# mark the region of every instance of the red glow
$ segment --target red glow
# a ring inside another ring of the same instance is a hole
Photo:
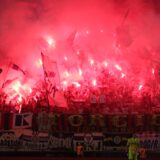
[[[94,64],[94,60],[92,59],[88,60],[90,61],[90,65],[93,65]]]
[[[79,49],[78,51],[77,49],[77,55],[81,54],[80,53]]]
[[[22,102],[22,96],[20,95],[18,99],[19,102]]]
[[[18,80],[16,81],[12,84],[13,91],[14,90],[17,92],[19,92],[19,90],[21,86],[20,80],[19,82]]]
[[[68,86],[68,83],[65,79],[63,82],[62,80],[62,87],[64,91]]]
[[[43,64],[42,65],[42,60],[40,59],[39,58],[36,62],[36,64],[37,68],[41,68]]]
[[[32,93],[32,88],[29,88],[29,92]]]
[[[95,78],[92,82],[92,85],[95,86],[97,85],[97,82]]]
[[[82,76],[82,71],[79,67],[79,75]]]
[[[103,63],[106,68],[108,65],[108,64],[105,60]]]
[[[78,88],[81,86],[78,82],[73,82],[74,85]]]
[[[67,77],[71,76],[70,75],[68,71],[65,71],[65,76]]]
[[[106,92],[113,92],[119,88],[125,88],[132,96],[132,88],[136,93],[141,94],[140,90],[151,93],[153,90],[157,90],[155,94],[159,94],[158,86],[160,82],[159,69],[160,68],[158,60],[160,56],[159,51],[159,39],[160,21],[158,16],[159,8],[157,9],[151,0],[142,0],[131,3],[130,1],[116,0],[106,1],[108,0],[97,0],[87,1],[83,0],[66,2],[68,0],[60,1],[42,0],[38,3],[33,1],[25,0],[14,0],[10,4],[9,1],[2,0],[1,18],[0,41],[0,86],[6,81],[10,82],[1,89],[7,96],[9,100],[20,102],[23,98],[25,100],[29,97],[35,99],[35,95],[42,96],[39,92],[43,92],[44,88],[45,79],[49,79],[43,71],[44,67],[40,56],[42,52],[57,64],[57,70],[56,75],[52,67],[45,67],[52,75],[51,83],[58,86],[61,84],[62,89],[68,90],[73,88],[80,92],[86,87],[89,90],[99,90],[100,87],[106,86]],[[12,65],[8,70],[8,61],[12,61],[12,63],[18,64],[19,67],[12,68]],[[53,75],[59,76],[60,82],[55,84],[56,79]],[[1,63],[7,70],[3,69]],[[63,8],[63,13],[60,12]],[[20,94],[21,98],[18,98]],[[127,11],[129,7],[129,12]]]
[[[66,81],[61,82],[65,85],[67,85],[69,83]]]
[[[62,80],[62,87],[64,91],[68,86],[68,83],[65,79],[63,82]]]
[[[155,72],[154,68],[152,68],[152,69],[152,73],[154,76]]]
[[[117,64],[116,63],[115,67],[117,70],[122,71],[122,68]]]
[[[55,47],[55,40],[53,38],[49,37],[48,36],[47,41],[49,45],[50,46]]]
[[[121,73],[121,78],[124,78],[125,76],[125,74],[123,73]]]
[[[65,61],[68,61],[68,57],[66,55],[64,58]]]
[[[143,87],[143,85],[139,85],[138,89],[141,90]]]
[[[22,105],[23,104],[20,104],[19,109],[19,113],[21,113]]]
[[[87,29],[86,32],[87,36],[89,33],[89,31]]]
[[[100,31],[102,34],[104,32],[102,28]]]

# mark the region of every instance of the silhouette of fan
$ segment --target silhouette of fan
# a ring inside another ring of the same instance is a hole
[[[0,68],[0,74],[1,74],[3,70]]]

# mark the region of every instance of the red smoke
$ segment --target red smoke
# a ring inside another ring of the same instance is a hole
[[[0,13],[0,64],[4,66],[6,63],[6,59],[17,64],[28,73],[28,79],[23,83],[33,87],[38,81],[43,80],[43,72],[40,53],[42,52],[57,62],[61,78],[62,84],[67,85],[74,83],[78,87],[82,86],[78,82],[88,78],[85,77],[90,77],[90,81],[94,86],[98,85],[95,79],[103,67],[107,68],[111,74],[115,75],[120,78],[125,78],[131,81],[131,77],[137,81],[145,81],[148,76],[152,76],[154,70],[159,63],[158,60],[160,57],[160,49],[159,45],[160,39],[160,34],[159,30],[160,26],[160,1],[156,0],[138,0],[133,3],[129,0],[59,0],[1,0]],[[10,72],[8,72],[7,80],[18,76],[21,83],[22,79],[22,75],[16,75]]]

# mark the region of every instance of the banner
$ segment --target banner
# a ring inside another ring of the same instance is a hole
[[[57,150],[58,149],[62,151],[63,150],[72,150],[72,149],[73,133],[59,133],[55,134],[55,133],[51,136],[49,136],[48,143],[49,149],[53,151],[53,150]]]
[[[77,144],[82,144],[84,148],[84,152],[92,152],[113,153],[111,152],[123,153],[126,151],[128,138],[132,137],[132,133],[106,133],[98,132],[76,133],[68,133],[60,132],[54,133],[51,135],[44,133],[33,134],[28,130],[30,129],[25,130],[21,128],[22,129],[18,129],[7,131],[0,131],[0,151],[8,152],[12,151],[17,152],[47,152],[52,153],[50,152],[56,153],[61,152],[75,152]],[[140,146],[146,147],[147,151],[152,151],[152,153],[160,153],[160,134],[148,134],[145,133],[141,134],[137,134],[140,139]]]
[[[73,135],[72,133],[66,134],[67,133],[63,133],[59,134],[54,134],[51,136],[46,135],[48,134],[34,135],[33,136],[27,135],[23,135],[19,138],[21,146],[20,151],[46,151],[44,152],[58,151],[62,152],[63,151],[67,151],[72,150],[72,139]]]
[[[103,144],[105,152],[106,151],[123,151],[123,153],[126,149],[126,145],[127,145],[128,138],[132,137],[132,134],[130,133],[107,133],[105,134],[104,135],[104,139]]]
[[[155,151],[160,152],[160,134],[154,133],[144,133],[140,134],[136,134],[137,136],[140,140],[140,145],[144,147],[146,150],[151,151]]]
[[[48,113],[44,111],[40,112],[36,115],[32,113],[27,113],[15,114],[8,112],[1,112],[1,128],[6,130],[20,128],[36,128],[37,131],[42,132],[50,132],[51,134],[55,132],[61,132],[61,131],[70,133],[73,132],[80,132],[82,133],[87,131],[88,132],[103,132],[103,134],[106,130],[109,132],[123,133],[138,132],[144,132],[149,131],[156,132],[160,132],[160,114],[146,115],[114,115],[92,114],[64,114]]]
[[[17,136],[16,138],[14,131],[1,131],[0,134],[0,151],[15,151],[20,144],[20,142],[18,138]]]
[[[101,133],[80,133],[78,134],[74,134],[73,145],[74,150],[76,150],[76,147],[79,143],[83,145],[84,149],[84,151],[102,151],[103,149],[103,134]]]

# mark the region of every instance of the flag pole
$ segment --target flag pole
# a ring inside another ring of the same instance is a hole
[[[130,11],[129,7],[128,9],[124,15],[123,20],[122,18],[121,26],[123,26],[125,22],[128,17]]]
[[[43,53],[41,52],[42,63],[44,76],[45,87],[46,93],[46,98],[48,107],[48,111],[50,111],[49,98],[48,99],[49,96],[47,88],[46,74],[44,67],[44,64]]]
[[[4,78],[3,85],[2,83],[1,89],[3,89],[5,82],[7,78],[10,67],[11,63],[12,65],[11,60],[8,64],[6,74]]]

